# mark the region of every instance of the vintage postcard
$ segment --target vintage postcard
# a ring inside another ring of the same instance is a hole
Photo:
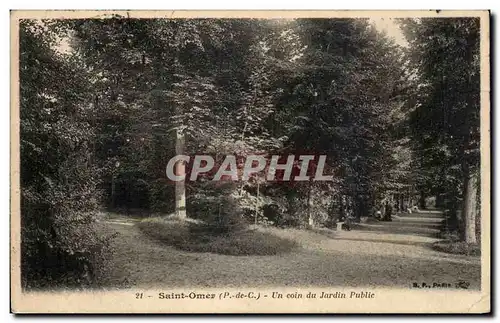
[[[11,312],[23,313],[490,313],[490,12],[475,11],[12,11],[11,19]]]

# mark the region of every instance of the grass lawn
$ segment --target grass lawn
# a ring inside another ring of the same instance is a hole
[[[273,255],[285,253],[295,249],[298,245],[295,241],[273,235],[272,233],[259,231],[258,229],[246,229],[226,234],[211,234],[204,224],[172,220],[166,220],[159,218],[145,220],[136,225],[146,235],[156,240],[181,250],[192,252],[207,252],[226,255],[244,256],[253,255]]]

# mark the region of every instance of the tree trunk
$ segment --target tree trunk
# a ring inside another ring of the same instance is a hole
[[[314,226],[314,222],[312,216],[311,208],[312,200],[311,202],[312,187],[312,183],[310,180],[308,190],[307,206],[308,214],[308,222],[309,226],[313,227]]]
[[[376,211],[380,211],[383,218],[383,214],[384,216],[386,212],[386,207],[387,203],[385,202],[388,202],[384,199],[383,201],[382,199],[381,205],[379,210]]]
[[[471,131],[474,127],[470,124],[472,119],[471,115],[475,109],[475,97],[470,93],[466,98],[467,104],[463,127],[466,131],[463,142],[462,151],[462,166],[464,177],[463,207],[462,216],[464,224],[464,228],[465,242],[470,243],[477,243],[476,231],[477,197],[477,185],[478,179],[472,166],[474,163],[467,154],[467,151],[471,149]],[[467,39],[467,50],[465,54],[465,63],[473,62],[474,58],[473,53],[473,47],[475,40],[471,33]],[[469,89],[472,84],[472,74],[469,72],[467,81]]]
[[[465,226],[464,230],[465,236],[465,242],[470,243],[477,243],[476,230],[477,201],[477,176],[468,172],[465,174],[464,189],[464,197],[463,210],[462,214]]]
[[[116,206],[116,186],[115,173],[113,170],[111,181],[111,207],[114,209]]]
[[[421,191],[420,194],[419,201],[419,205],[420,209],[424,210],[425,208],[426,210],[426,197],[424,191]]]
[[[175,187],[175,216],[180,219],[184,219],[187,217],[186,212],[186,207],[185,184],[185,180],[181,180],[176,182]],[[181,131],[177,130],[176,133],[176,154],[181,156],[184,152],[184,135]],[[176,175],[180,176],[185,175],[185,165],[183,161],[180,161],[175,164],[176,170]]]
[[[259,224],[258,223],[259,208],[258,204],[258,200],[260,196],[260,182],[257,182],[257,202],[255,206],[255,225]]]
[[[361,218],[364,214],[366,205],[366,201],[365,201],[364,197],[357,195],[354,199],[354,215],[356,222],[360,223],[359,222]]]
[[[338,213],[336,216],[335,222],[338,222],[346,213],[345,209],[346,207],[346,203],[345,199],[346,199],[345,195],[339,195],[339,206]]]

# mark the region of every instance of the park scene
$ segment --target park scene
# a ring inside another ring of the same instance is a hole
[[[21,19],[19,25],[19,58],[21,285],[26,290],[274,286],[424,288],[428,287],[479,290],[481,286],[480,105],[480,18],[314,18],[278,19],[161,18],[137,19],[114,15],[85,19]]]

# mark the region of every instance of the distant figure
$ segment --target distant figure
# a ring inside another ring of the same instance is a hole
[[[344,219],[344,224],[342,226],[343,229],[347,231],[351,231],[352,227],[352,218],[350,216],[346,216]]]
[[[418,207],[416,204],[414,207],[413,205],[412,211],[415,212],[420,212]]]
[[[352,227],[353,219],[351,216],[347,215],[341,215],[338,219],[337,226],[337,230],[342,230],[351,231]]]
[[[375,217],[380,220],[382,219],[382,213],[379,209],[378,211],[376,211]]]

